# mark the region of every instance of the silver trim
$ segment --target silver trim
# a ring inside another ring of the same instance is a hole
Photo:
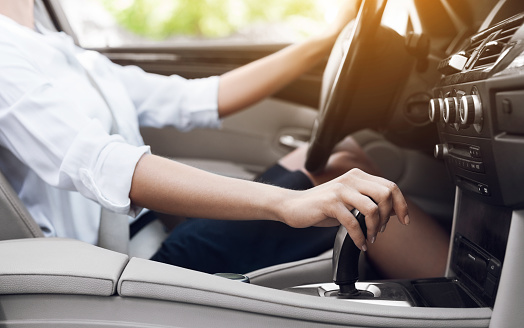
[[[288,291],[302,293],[307,290],[310,291],[306,294],[310,295],[314,294],[322,298],[335,298],[345,302],[367,303],[377,305],[385,305],[399,307],[415,307],[416,305],[406,289],[397,283],[391,282],[359,282],[355,283],[357,290],[366,291],[372,294],[372,297],[343,298],[336,296],[339,289],[337,285],[333,283],[315,284],[294,287],[286,290]]]

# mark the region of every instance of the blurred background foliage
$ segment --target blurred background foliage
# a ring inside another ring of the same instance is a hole
[[[292,29],[305,36],[312,34],[324,27],[337,7],[338,0],[100,0],[105,7],[124,28],[138,35],[159,40],[174,36],[186,36],[210,38],[218,38],[228,36],[247,26],[262,23],[280,23],[285,22],[292,25]]]

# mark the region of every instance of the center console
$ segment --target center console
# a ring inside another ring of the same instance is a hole
[[[524,124],[524,14],[519,14],[496,24],[473,36],[461,50],[441,62],[439,66],[442,78],[433,91],[433,97],[429,104],[429,118],[438,128],[440,143],[436,145],[434,151],[435,157],[445,161],[450,177],[456,185],[456,201],[446,277],[411,281],[358,282],[355,287],[361,291],[360,296],[341,298],[338,285],[331,283],[296,287],[288,289],[295,292],[322,297],[333,297],[355,302],[371,302],[396,306],[457,308],[494,307],[506,257],[512,219],[524,206]]]
[[[504,261],[513,210],[524,207],[524,194],[521,187],[524,183],[522,171],[524,164],[524,90],[524,46],[521,41],[524,37],[524,13],[501,22],[473,36],[467,46],[461,51],[440,63],[439,70],[445,75],[434,90],[434,97],[429,104],[429,117],[438,127],[440,142],[435,148],[435,156],[445,161],[451,177],[458,188],[450,264],[450,272],[465,290],[480,304],[493,307]]]

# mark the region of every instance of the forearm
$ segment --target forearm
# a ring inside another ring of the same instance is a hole
[[[221,117],[231,114],[275,93],[320,62],[320,60],[328,55],[341,30],[356,16],[360,1],[354,0],[344,0],[341,5],[336,19],[321,35],[304,42],[290,46],[274,54],[224,74],[221,78],[218,97],[218,110]]]
[[[296,191],[284,189],[269,185],[219,176],[153,155],[144,155],[136,165],[129,196],[134,205],[142,206],[161,212],[192,217],[203,217],[213,219],[248,220],[276,220],[297,228],[313,226],[330,226],[343,224],[352,238],[358,246],[365,250],[365,240],[358,223],[349,210],[355,208],[365,215],[368,234],[373,242],[379,229],[383,230],[391,214],[396,214],[402,223],[408,224],[407,207],[401,192],[395,184],[381,178],[369,175],[359,170],[353,170],[327,183],[305,191]]]
[[[136,205],[144,207],[161,212],[191,217],[202,217],[216,219],[247,220],[259,219],[280,220],[278,203],[291,191],[259,183],[229,178],[213,174],[153,155],[145,155],[139,161],[134,173],[130,195],[131,201]]]
[[[293,45],[269,56],[229,72],[221,76],[218,97],[219,116],[223,117],[233,113],[257,102],[275,93],[307,71],[319,63],[321,59],[327,56],[337,35],[328,35],[322,37],[311,39],[305,42]]]

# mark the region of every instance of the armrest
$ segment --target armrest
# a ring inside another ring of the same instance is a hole
[[[369,327],[488,327],[492,309],[486,308],[462,309],[434,308],[407,308],[361,303],[349,303],[333,298],[310,296],[258,286],[185,269],[144,259],[132,258],[123,273],[118,285],[118,294],[125,298],[153,299],[206,306],[216,308],[222,308],[249,313],[255,313],[273,317],[287,318],[310,322],[358,327],[362,326]]]
[[[123,254],[110,251],[76,240],[53,238],[37,238],[2,241],[0,243],[0,294],[39,294],[43,293],[58,294],[77,294],[107,296],[115,293],[117,281],[128,261],[128,256]]]
[[[280,264],[260,269],[246,274],[252,283],[256,285],[280,289],[316,283],[324,283],[332,280],[332,249],[318,256],[298,261]]]

